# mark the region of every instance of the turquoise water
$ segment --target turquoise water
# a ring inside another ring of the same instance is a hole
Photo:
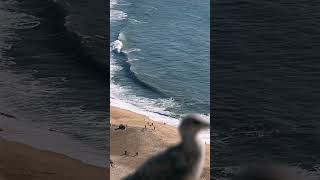
[[[111,49],[111,104],[143,113],[154,117],[159,120],[168,121],[175,124],[174,119],[178,119],[182,115],[193,112],[200,113],[209,119],[210,113],[209,76],[210,70],[209,64],[210,32],[210,0],[182,0],[172,1],[166,0],[162,1],[148,0],[115,0],[111,2],[111,33],[110,37]],[[123,46],[120,54],[112,50],[114,41],[120,40]]]

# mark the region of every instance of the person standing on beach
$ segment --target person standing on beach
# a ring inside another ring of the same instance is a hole
[[[113,162],[110,158],[110,166],[113,167]]]

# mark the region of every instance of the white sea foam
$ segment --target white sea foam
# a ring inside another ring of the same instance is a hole
[[[111,0],[110,3],[110,18],[111,22],[113,22],[125,19],[127,18],[127,14],[124,12],[119,10],[113,9],[117,4],[118,6],[119,0]]]
[[[123,47],[123,45],[122,41],[118,40],[117,40],[113,42],[112,41],[111,46],[112,50],[118,53],[120,53]]]
[[[125,42],[126,40],[125,34],[122,32],[121,31],[118,35],[118,40]]]
[[[121,11],[117,10],[111,10],[110,12],[111,22],[115,21],[119,21],[120,20],[126,19],[127,15],[127,14]]]
[[[138,48],[129,48],[131,49],[126,49],[121,51],[127,54],[133,52],[138,52],[142,50]],[[129,59],[131,60],[127,60],[130,61],[134,61],[139,59]]]
[[[130,23],[134,24],[138,24],[145,23],[145,22],[134,19],[128,18],[130,19],[128,19]]]

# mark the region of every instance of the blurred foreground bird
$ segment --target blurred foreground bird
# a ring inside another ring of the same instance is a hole
[[[123,179],[126,180],[199,180],[203,167],[205,151],[204,143],[200,140],[197,136],[201,130],[209,128],[209,123],[204,121],[198,114],[192,114],[185,117],[179,127],[179,131],[181,136],[182,141],[178,144],[155,156],[148,160],[139,168],[133,174]]]

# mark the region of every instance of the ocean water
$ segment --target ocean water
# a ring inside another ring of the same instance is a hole
[[[214,131],[212,138],[213,151],[212,166],[215,176],[220,178],[227,177],[239,166],[253,161],[268,160],[285,163],[296,166],[313,179],[319,179],[320,150],[320,110],[320,87],[319,83],[320,77],[320,40],[319,3],[315,1],[295,1],[283,0],[279,1],[229,0],[213,1],[212,7],[213,11],[212,19],[213,39],[214,89],[213,93]]]
[[[4,131],[0,132],[1,137],[31,145],[43,149],[65,154],[88,163],[100,166],[106,166],[108,158],[108,142],[107,103],[103,103],[103,100],[108,101],[106,97],[107,91],[105,79],[105,72],[107,68],[105,60],[108,54],[104,50],[107,43],[102,37],[106,37],[104,11],[102,7],[108,4],[104,1],[96,1],[92,3],[88,1],[71,1],[31,0],[19,1],[0,1],[0,51],[0,126]],[[91,18],[90,23],[85,18]],[[97,10],[93,15],[92,9]]]
[[[111,83],[110,88],[110,97],[111,105],[127,109],[147,115],[155,120],[166,122],[172,125],[177,126],[182,115],[189,113],[199,113],[209,120],[210,116],[210,56],[209,52],[210,46],[210,0],[202,0],[153,1],[142,0],[110,0],[110,23],[111,27],[110,40],[110,79]],[[209,131],[202,134],[209,144]]]

